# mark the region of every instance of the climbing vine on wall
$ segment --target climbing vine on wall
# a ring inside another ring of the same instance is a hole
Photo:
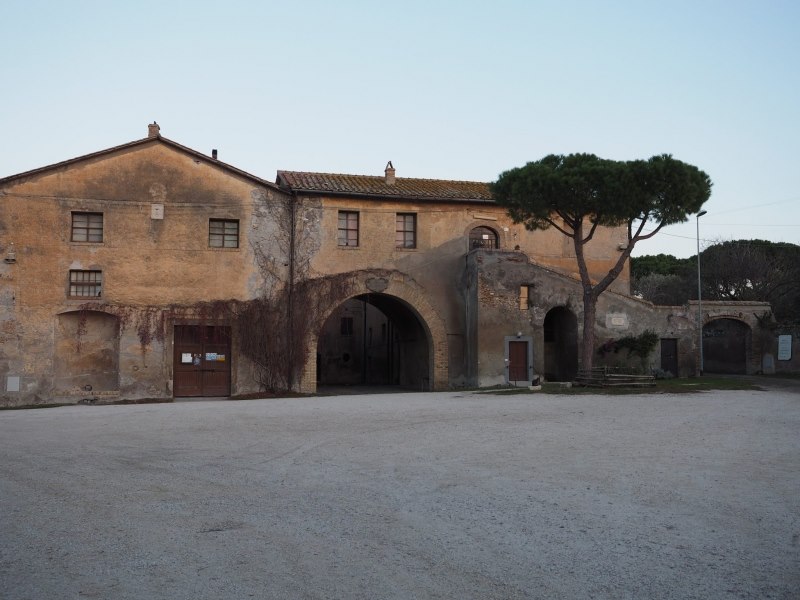
[[[289,389],[299,382],[309,354],[315,326],[320,315],[349,296],[354,286],[352,273],[313,278],[297,282],[292,290],[287,287],[278,288],[251,300],[221,300],[179,305],[174,304],[163,307],[122,305],[95,302],[83,304],[80,308],[78,344],[86,331],[86,318],[93,311],[114,315],[119,321],[119,335],[126,331],[136,332],[143,357],[154,342],[164,343],[170,325],[177,322],[189,322],[201,325],[227,324],[235,330],[241,354],[249,360],[254,370],[253,375],[263,390],[282,391]]]
[[[294,198],[266,193],[256,198],[251,231],[248,237],[253,260],[261,281],[252,282],[255,288],[254,298],[246,300],[217,300],[165,306],[120,305],[108,302],[84,304],[80,309],[84,316],[90,311],[98,311],[116,316],[119,321],[118,336],[125,331],[136,332],[144,358],[154,342],[163,343],[172,324],[181,322],[202,325],[228,325],[233,329],[235,350],[248,359],[253,369],[253,376],[263,390],[277,391],[296,389],[301,380],[320,320],[334,307],[350,296],[355,289],[356,274],[352,273],[321,276],[312,272],[312,258],[319,250],[322,237],[320,233],[322,211],[320,201],[310,200],[300,203]],[[358,275],[388,276],[389,272],[382,270],[359,271]]]
[[[655,348],[659,339],[658,334],[651,330],[647,330],[636,336],[628,336],[617,339],[612,339],[605,342],[598,348],[598,353],[602,356],[612,353],[617,353],[623,349],[627,350],[629,356],[636,356],[643,360],[645,360]]]

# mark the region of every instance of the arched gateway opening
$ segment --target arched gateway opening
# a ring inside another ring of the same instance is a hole
[[[544,361],[545,379],[549,381],[573,381],[577,374],[578,367],[577,316],[566,307],[555,307],[546,314],[543,325],[544,349]]]
[[[721,318],[710,321],[703,326],[703,337],[704,371],[709,373],[732,374],[747,374],[747,351],[752,339],[752,332],[748,325],[736,319]]]
[[[321,330],[317,347],[317,382],[319,386],[359,385],[390,386],[425,391],[431,388],[431,337],[427,327],[415,310],[403,300],[386,294],[370,293],[350,298],[338,306],[327,319]]]

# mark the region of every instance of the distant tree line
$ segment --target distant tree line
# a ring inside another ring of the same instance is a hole
[[[766,301],[771,303],[775,319],[782,325],[800,325],[800,246],[787,243],[777,243],[764,240],[736,240],[716,243],[700,253],[702,299],[710,300]],[[631,282],[633,294],[660,305],[680,305],[697,298],[697,255],[684,259],[665,254],[631,257]]]

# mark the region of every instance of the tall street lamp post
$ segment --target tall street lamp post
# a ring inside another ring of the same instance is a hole
[[[702,210],[696,215],[697,233],[697,266],[698,300],[698,308],[697,323],[698,335],[699,357],[699,373],[702,377],[704,370],[703,339],[702,297],[701,290],[701,272],[700,253],[699,218],[707,214],[707,210]]]

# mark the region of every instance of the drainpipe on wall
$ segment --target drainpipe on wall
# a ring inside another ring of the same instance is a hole
[[[292,339],[293,331],[293,307],[293,299],[295,272],[296,216],[296,195],[290,196],[290,236],[289,261],[288,294],[287,292],[287,330],[286,334],[287,346],[287,387],[290,392],[294,386],[293,375],[293,361],[294,355]]]

